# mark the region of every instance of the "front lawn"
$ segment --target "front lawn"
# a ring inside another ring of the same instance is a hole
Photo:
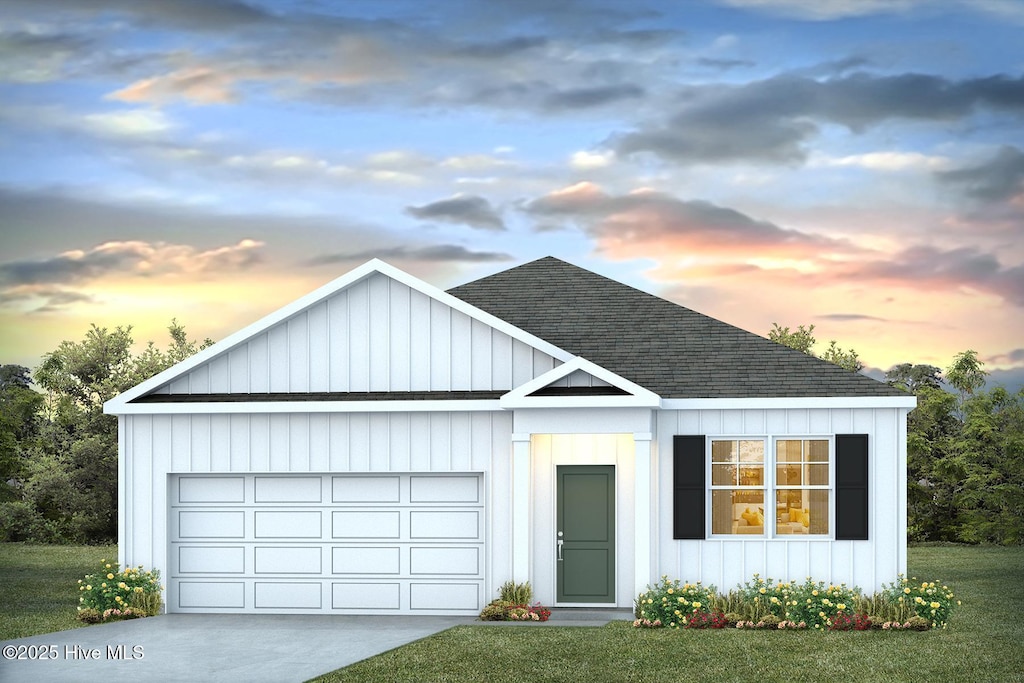
[[[2,543],[0,547],[0,640],[6,640],[85,626],[76,617],[79,594],[77,581],[87,574],[95,571],[101,559],[116,560],[117,546],[85,546],[33,545],[21,543]]]
[[[737,681],[766,680],[818,682],[823,680],[904,681],[1024,681],[1024,561],[1024,548],[937,546],[910,548],[909,574],[923,580],[939,580],[951,586],[964,604],[954,613],[948,630],[924,632],[858,632],[824,633],[809,631],[679,631],[635,629],[625,621],[602,628],[506,627],[461,626],[315,679],[317,683],[360,681],[492,681],[607,681],[611,682],[680,680]]]

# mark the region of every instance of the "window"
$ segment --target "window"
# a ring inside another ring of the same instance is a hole
[[[776,439],[773,462],[766,462],[766,440],[724,440],[712,439],[711,444],[711,531],[717,535],[764,535],[773,531],[776,536],[829,534],[830,504],[830,442],[826,439]],[[766,524],[766,513],[772,516],[771,525]],[[774,501],[774,510],[765,504]]]
[[[765,492],[765,450],[763,440],[713,440],[711,464],[712,474],[712,534],[764,534]]]
[[[829,441],[819,440],[776,440],[775,480],[776,534],[813,534],[820,535],[829,533],[829,480]]]

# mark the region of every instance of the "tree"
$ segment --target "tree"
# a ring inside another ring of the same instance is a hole
[[[945,375],[946,381],[959,392],[961,416],[963,407],[968,397],[972,396],[976,391],[985,385],[987,372],[982,369],[984,363],[977,358],[977,352],[973,350],[967,350],[957,354],[952,363],[946,370]]]
[[[814,354],[812,350],[816,340],[813,333],[815,327],[813,324],[806,328],[801,324],[796,331],[791,332],[789,327],[781,327],[776,323],[773,322],[768,337],[770,340],[809,355],[813,356]]]
[[[172,341],[164,351],[150,342],[140,354],[133,354],[131,327],[117,327],[112,331],[92,325],[80,342],[65,341],[45,356],[34,377],[47,394],[35,405],[40,425],[34,438],[19,440],[20,464],[16,485],[21,498],[0,508],[0,540],[34,540],[48,542],[94,542],[114,540],[117,533],[117,418],[102,412],[105,401],[213,343],[207,339],[201,345],[189,340],[183,327],[173,319],[168,329]]]
[[[941,369],[935,365],[903,363],[892,367],[886,374],[886,382],[891,385],[915,394],[922,388],[927,386],[936,389],[941,388],[942,381],[939,376]]]
[[[18,365],[0,365],[0,502],[12,500],[17,497],[17,492],[10,482],[16,482],[22,473],[22,444],[35,436],[39,427],[38,413],[43,403],[43,396],[30,388],[31,382],[28,368]]]
[[[813,350],[816,340],[813,334],[815,328],[813,324],[808,327],[801,325],[795,331],[791,331],[789,327],[781,327],[776,323],[772,323],[772,328],[769,332],[768,338],[772,341],[794,349],[808,355],[817,357]],[[820,355],[821,359],[832,363],[853,372],[859,372],[864,367],[854,349],[844,350],[838,347],[836,340],[830,340],[828,349]]]

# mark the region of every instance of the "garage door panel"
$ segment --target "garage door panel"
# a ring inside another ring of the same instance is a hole
[[[170,475],[168,608],[172,611],[191,612],[344,613],[348,614],[401,613],[476,614],[483,605],[486,549],[482,475],[466,473],[422,474],[320,474],[251,473],[239,475]]]
[[[410,539],[481,539],[480,513],[475,511],[411,511],[410,516]]]
[[[187,539],[196,538],[209,538],[213,539],[230,538],[236,538],[240,539],[245,537],[245,513],[241,511],[178,511],[178,537]]]
[[[255,538],[260,539],[281,538],[299,538],[318,539],[322,537],[321,511],[277,511],[257,510],[255,514]]]
[[[322,582],[254,582],[255,596],[254,606],[258,609],[282,609],[319,610],[322,606]]]
[[[399,503],[401,499],[400,494],[400,488],[401,480],[399,476],[364,476],[348,477],[334,476],[332,480],[332,501],[336,503]]]
[[[414,475],[410,478],[410,503],[476,503],[480,501],[479,483],[480,479],[475,476],[452,476]]]
[[[433,610],[452,609],[475,610],[479,602],[480,583],[438,583],[417,582],[410,585],[410,610]]]
[[[244,477],[182,477],[178,479],[177,496],[178,502],[187,503],[241,503],[245,502]]]
[[[333,511],[332,516],[332,537],[339,539],[349,538],[364,539],[374,538],[387,539],[399,539],[401,535],[401,513],[397,511]]]
[[[480,549],[475,547],[411,547],[410,552],[410,574],[417,575],[477,575],[481,573],[480,558]]]
[[[245,583],[240,581],[236,582],[216,582],[182,581],[177,584],[178,607],[188,609],[213,609],[236,608],[240,609],[245,607]]]
[[[183,573],[206,574],[245,574],[245,548],[241,546],[178,546],[178,572]]]
[[[401,610],[401,601],[402,585],[398,582],[391,583],[333,583],[332,588],[332,608],[338,610]]]
[[[400,559],[401,549],[397,547],[346,547],[342,548],[334,547],[332,551],[332,573],[337,574],[360,574],[367,575],[400,574]]]
[[[269,547],[257,546],[254,550],[254,570],[256,574],[322,574],[322,569],[321,547]]]
[[[322,503],[322,480],[321,476],[311,477],[279,477],[257,476],[255,480],[255,489],[254,498],[256,503]]]

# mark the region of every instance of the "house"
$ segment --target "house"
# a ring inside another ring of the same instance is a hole
[[[814,579],[876,589],[906,570],[906,417],[916,398],[877,382],[549,256],[443,292],[381,261],[373,260],[110,401],[105,411],[119,415],[119,562],[161,569],[170,612],[476,614],[506,580],[531,581],[536,598],[549,605],[632,605],[635,595],[663,575],[730,588],[758,573],[778,579]]]

